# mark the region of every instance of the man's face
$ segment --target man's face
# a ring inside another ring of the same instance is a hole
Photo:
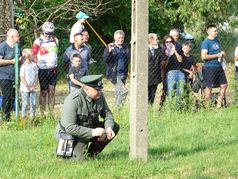
[[[173,31],[171,35],[173,37],[174,41],[177,41],[179,38],[179,33],[177,31]]]
[[[217,28],[213,27],[211,29],[210,27],[207,31],[208,35],[214,38],[217,37],[218,33],[218,32]]]
[[[92,87],[87,86],[88,88],[87,92],[88,90],[88,96],[94,100],[96,100],[100,98],[101,94],[102,94],[101,89],[96,89]]]
[[[149,40],[150,45],[155,46],[159,45],[158,44],[158,38],[154,37],[150,38],[150,42]]]
[[[20,41],[20,37],[18,33],[15,33],[12,35],[12,39],[14,43],[16,43]]]
[[[52,37],[53,33],[51,32],[43,32],[44,38],[47,40],[51,39],[49,38]]]
[[[89,38],[89,33],[87,31],[83,31],[82,33],[84,41],[84,42],[88,42]]]
[[[120,34],[117,34],[114,39],[116,44],[118,45],[122,45],[124,42],[124,36]]]
[[[84,43],[84,39],[83,36],[79,35],[78,35],[74,37],[74,42],[76,46],[80,46]]]

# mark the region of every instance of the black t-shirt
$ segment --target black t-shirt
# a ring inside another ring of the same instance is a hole
[[[70,67],[69,71],[69,75],[74,74],[74,79],[77,79],[75,80],[80,81],[80,78],[86,75],[86,71],[85,68],[77,67],[72,67],[74,66]],[[71,85],[72,86],[78,88],[79,88],[81,87],[77,85],[72,82]]]
[[[168,57],[168,63],[166,67],[166,73],[172,70],[180,70],[181,68],[181,63],[183,62],[179,62],[177,59],[176,55],[174,54]],[[179,55],[182,55],[182,47],[180,43],[176,42],[175,45],[176,50]],[[164,50],[166,50],[166,47],[164,47]]]
[[[190,55],[191,56],[186,56],[183,54],[182,56],[183,60],[181,64],[181,69],[185,69],[190,70],[192,66],[195,66],[196,64],[194,57]],[[190,74],[184,71],[183,72],[185,73],[185,77],[186,77]]]

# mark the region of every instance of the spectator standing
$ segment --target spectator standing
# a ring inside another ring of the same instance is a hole
[[[159,83],[161,83],[164,78],[165,74],[164,75],[165,72],[163,66],[162,67],[163,63],[167,60],[167,57],[165,53],[162,48],[158,44],[158,39],[157,34],[153,33],[150,33],[149,35],[149,39],[148,58],[148,103],[152,105],[154,102],[155,97],[157,88]]]
[[[220,108],[224,99],[226,93],[227,85],[227,81],[225,73],[220,62],[221,59],[225,57],[225,52],[221,50],[221,46],[219,41],[217,37],[218,35],[218,31],[216,25],[210,24],[212,25],[208,25],[206,30],[207,30],[208,37],[202,42],[201,49],[201,57],[203,61],[204,59],[204,79],[206,87],[205,90],[205,101],[207,105],[211,97],[212,88],[215,88],[220,87],[220,93],[217,102],[217,108]]]
[[[15,96],[13,84],[14,84],[15,76],[14,63],[15,65],[15,52],[14,45],[19,42],[19,34],[17,30],[15,29],[9,29],[7,32],[7,38],[5,42],[0,43],[0,86],[2,93],[3,97],[2,106],[3,116],[3,120],[10,121],[10,114],[14,100],[14,96]],[[21,54],[20,49],[19,52],[18,56],[22,55]],[[19,61],[22,60],[20,56]]]
[[[92,47],[89,43],[89,37],[90,37],[88,32],[85,28],[82,32],[82,35],[84,40],[84,44],[88,49],[89,56],[88,57],[88,62],[87,60],[88,64],[92,64],[92,63],[96,62],[92,57]]]
[[[71,91],[69,92],[72,92],[81,88],[84,85],[80,82],[80,78],[86,75],[86,73],[85,69],[84,69],[80,67],[81,63],[81,59],[80,54],[76,53],[77,54],[74,54],[72,58],[73,58],[72,61],[72,65],[69,70],[69,77],[71,81]]]
[[[236,46],[234,55],[235,67],[235,74],[237,78],[238,76],[238,46]]]
[[[63,58],[63,62],[64,66],[67,70],[71,67],[72,63],[72,56],[76,53],[80,54],[81,58],[81,68],[83,68],[84,72],[85,70],[87,75],[88,73],[88,63],[87,63],[91,56],[88,48],[84,43],[84,39],[82,34],[80,33],[76,33],[74,36],[74,43],[72,44],[65,50]],[[68,81],[69,91],[70,93],[70,81],[68,77]]]
[[[37,65],[33,62],[33,56],[32,49],[24,49],[22,53],[25,60],[20,69],[20,76],[21,80],[20,87],[22,98],[22,120],[23,124],[25,119],[26,120],[27,113],[28,101],[30,101],[30,117],[32,120],[35,116],[36,112],[36,88],[38,76],[38,69]]]
[[[237,84],[238,82],[238,46],[236,46],[234,55],[235,67],[235,80]],[[238,96],[236,93],[235,98],[235,103],[238,104]],[[235,89],[237,94],[238,85],[236,85],[236,88]]]
[[[39,68],[39,74],[40,92],[39,101],[41,112],[44,113],[46,109],[46,105],[47,95],[48,97],[48,108],[51,113],[53,109],[55,102],[55,89],[57,81],[57,76],[58,54],[58,47],[59,45],[58,40],[54,35],[54,24],[51,22],[46,22],[42,25],[42,29],[43,33],[40,36],[40,37],[35,40],[32,46],[32,48],[35,60]]]
[[[178,29],[174,28],[172,29],[171,29],[169,34],[173,39],[175,42],[175,47],[177,52],[181,55],[182,53],[182,46],[178,41],[180,36],[179,31]]]
[[[70,43],[72,43],[73,45],[74,41],[74,35],[78,33],[83,33],[81,32],[85,29],[84,24],[89,17],[88,15],[81,11],[78,14],[77,12],[76,18],[78,19],[76,23],[72,26],[70,33]]]
[[[107,48],[105,48],[104,52],[103,57],[107,65],[110,69],[111,73],[109,79],[111,79],[112,83],[114,84],[115,90],[115,106],[120,107],[125,99],[128,93],[128,90],[125,85],[127,76],[128,76],[128,69],[130,58],[130,52],[128,46],[124,43],[125,35],[123,31],[122,30],[118,30],[114,32],[114,42],[109,44]]]
[[[177,50],[175,46],[175,42],[172,36],[167,36],[167,35],[163,37],[164,43],[165,52],[168,57],[168,62],[166,67],[166,71],[167,89],[167,94],[169,98],[173,98],[175,92],[176,96],[180,96],[183,92],[184,84],[185,80],[185,76],[183,72],[181,70],[182,57]]]
[[[183,53],[182,56],[183,60],[181,66],[183,73],[184,71],[185,77],[185,81],[187,85],[186,84],[185,88],[191,88],[192,83],[193,81],[193,77],[196,72],[196,63],[194,58],[190,53],[191,49],[190,44],[189,42],[186,42],[182,44],[182,49]]]

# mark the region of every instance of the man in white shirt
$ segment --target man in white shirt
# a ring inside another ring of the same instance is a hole
[[[74,36],[76,33],[80,33],[85,29],[84,24],[89,17],[88,15],[81,11],[76,15],[76,17],[78,20],[72,27],[70,33],[70,42],[71,44],[74,43]]]

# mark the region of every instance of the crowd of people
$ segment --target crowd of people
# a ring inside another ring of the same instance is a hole
[[[179,98],[186,94],[190,93],[195,75],[197,71],[196,59],[190,54],[191,46],[190,42],[186,41],[180,45],[179,41],[180,30],[173,28],[168,35],[164,35],[160,44],[156,33],[149,33],[148,38],[148,103],[153,105],[155,98],[157,89],[160,82],[163,86],[160,98],[160,105],[162,106],[165,99],[169,100],[175,97]],[[21,62],[20,77],[21,81],[20,88],[22,99],[22,118],[26,118],[28,106],[28,101],[30,101],[30,117],[34,119],[36,112],[36,86],[38,79],[40,85],[39,104],[41,113],[45,113],[47,105],[49,111],[53,112],[55,101],[55,89],[57,81],[57,70],[58,60],[59,40],[54,35],[55,28],[53,22],[45,22],[42,26],[42,33],[34,42],[31,48],[26,48],[21,52],[19,49],[19,62]],[[69,93],[79,90],[84,85],[80,82],[80,78],[89,74],[88,65],[92,59],[92,47],[88,44],[89,34],[84,25],[89,16],[81,11],[75,16],[78,20],[73,26],[70,33],[70,45],[65,51],[63,57],[63,65],[68,72],[67,78],[68,80],[68,89]],[[201,49],[201,57],[204,62],[202,73],[204,77],[205,89],[205,104],[210,102],[212,88],[220,87],[220,94],[217,100],[217,107],[220,108],[226,92],[227,85],[227,81],[224,70],[222,67],[222,60],[226,53],[220,49],[220,43],[217,37],[218,34],[216,25],[210,25],[207,28],[208,37],[202,42]],[[122,29],[114,31],[114,41],[108,44],[103,53],[103,58],[106,65],[106,78],[111,81],[115,88],[115,105],[118,109],[123,105],[128,93],[126,86],[126,80],[128,77],[128,70],[130,62],[130,51],[129,47],[125,42],[125,34]],[[3,114],[3,118],[8,121],[10,120],[10,112],[12,107],[14,96],[14,69],[15,57],[14,44],[19,42],[19,35],[16,29],[10,29],[7,34],[7,40],[1,43],[0,50],[0,84],[3,97],[2,108]],[[237,54],[235,54],[235,59],[236,61]]]
[[[73,26],[70,33],[69,46],[65,51],[63,57],[63,65],[68,72],[67,78],[68,82],[68,90],[70,94],[66,97],[63,108],[61,118],[57,126],[57,139],[68,142],[69,147],[65,147],[65,143],[60,142],[57,151],[57,155],[67,157],[67,150],[72,149],[69,156],[80,160],[84,158],[85,154],[92,156],[96,155],[101,152],[106,145],[115,137],[119,130],[119,126],[115,121],[102,92],[102,75],[94,74],[89,74],[88,65],[92,59],[92,49],[88,42],[89,38],[89,34],[84,25],[89,16],[81,11],[75,16],[78,20]],[[45,113],[47,105],[51,114],[53,112],[55,103],[55,92],[58,74],[57,70],[58,62],[58,53],[60,40],[55,37],[54,32],[55,28],[53,22],[45,22],[42,26],[42,32],[38,38],[36,38],[31,47],[18,50],[19,54],[15,54],[15,50],[14,45],[19,42],[19,32],[15,29],[10,29],[7,33],[7,39],[0,44],[0,86],[3,98],[2,106],[3,120],[10,121],[10,113],[12,108],[14,97],[14,82],[15,78],[14,63],[20,63],[20,85],[22,108],[21,120],[26,120],[27,116],[28,102],[30,100],[30,118],[34,118],[36,114],[36,86],[39,80],[40,87],[39,102],[41,114]],[[198,71],[195,58],[190,54],[191,46],[190,42],[179,43],[179,29],[170,29],[170,33],[162,38],[162,43],[159,43],[157,34],[153,33],[148,33],[148,102],[151,106],[154,103],[157,89],[160,82],[163,86],[160,101],[162,107],[164,100],[179,99],[190,93],[195,75]],[[207,30],[208,35],[201,44],[201,58],[204,62],[202,73],[204,77],[205,89],[205,103],[208,104],[211,97],[212,88],[220,87],[220,94],[217,100],[217,108],[222,107],[222,100],[225,98],[227,86],[227,80],[222,64],[225,54],[221,49],[220,43],[217,37],[218,33],[216,25],[208,25]],[[130,60],[130,51],[129,47],[125,42],[125,34],[122,29],[114,31],[114,41],[108,44],[103,53],[103,59],[106,65],[106,78],[111,81],[115,88],[115,106],[120,109],[126,99],[128,92],[126,86],[126,82],[128,75]],[[238,51],[236,48],[235,57],[235,61],[238,61]],[[104,122],[99,122],[99,115],[103,118]],[[16,62],[15,55],[19,56],[19,62]],[[73,139],[74,145],[69,145]]]
[[[162,45],[159,45],[157,35],[153,33],[149,34],[149,73],[148,96],[148,103],[153,104],[158,84],[162,83],[163,87],[160,102],[161,106],[167,97],[167,101],[175,97],[176,99],[180,100],[188,95],[192,91],[193,87],[194,80],[198,72],[202,72],[201,73],[204,79],[204,90],[203,88],[200,90],[204,91],[205,107],[209,107],[211,103],[211,93],[213,88],[220,88],[220,92],[217,99],[216,103],[216,107],[218,108],[222,107],[225,98],[227,86],[227,81],[223,65],[224,60],[225,52],[221,50],[221,46],[219,41],[217,37],[218,33],[217,27],[214,24],[207,26],[207,32],[208,36],[204,40],[201,45],[201,58],[204,62],[202,67],[197,68],[196,62],[197,60],[190,54],[191,48],[191,43],[187,41],[181,44],[178,41],[179,37],[179,33],[178,29],[171,29],[169,35],[164,35]]]

